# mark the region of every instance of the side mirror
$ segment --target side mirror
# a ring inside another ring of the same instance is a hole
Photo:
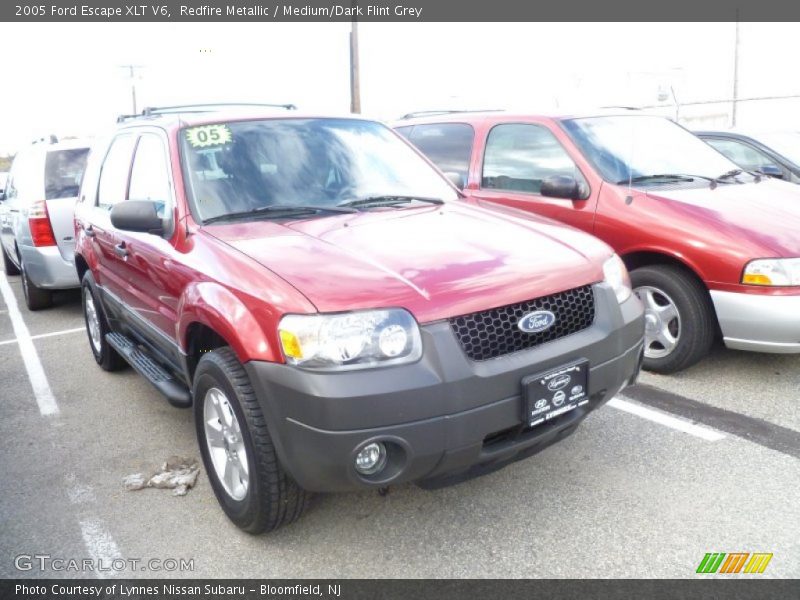
[[[465,184],[464,177],[460,173],[452,171],[442,172],[448,180],[456,187],[460,190],[464,189]]]
[[[0,202],[2,202],[6,200],[6,194],[5,190],[0,190]]]
[[[166,222],[158,213],[164,203],[148,200],[127,200],[114,205],[110,212],[111,223],[115,228],[125,231],[142,232],[162,236],[167,229]]]
[[[583,199],[585,195],[585,191],[582,185],[574,178],[570,176],[549,176],[542,180],[540,191],[541,195],[547,197],[575,200]]]
[[[778,179],[783,179],[784,175],[783,171],[777,166],[772,164],[764,165],[758,169],[759,172],[766,176]]]

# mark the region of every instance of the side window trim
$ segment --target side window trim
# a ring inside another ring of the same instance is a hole
[[[484,187],[484,171],[489,139],[492,132],[498,127],[506,125],[520,125],[536,127],[544,130],[554,137],[555,141],[572,163],[576,172],[580,174],[582,184],[585,185],[587,190],[586,199],[590,199],[593,192],[591,184],[589,179],[578,164],[551,129],[542,123],[538,123],[517,121],[509,121],[493,124],[487,129],[483,138],[482,150],[482,154],[479,158],[480,171],[476,182],[480,191],[499,192],[511,192],[518,194],[534,197],[543,197],[541,193],[521,190],[505,190],[501,189]]]

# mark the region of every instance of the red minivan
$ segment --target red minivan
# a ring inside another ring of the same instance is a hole
[[[775,353],[800,353],[800,191],[796,186],[742,170],[713,148],[669,119],[636,113],[552,117],[501,113],[440,112],[421,116],[409,115],[394,126],[459,186],[474,205],[533,212],[590,232],[612,246],[628,265],[635,290],[646,307],[645,368],[664,374],[691,366],[707,354],[715,336],[720,335],[728,348]]]

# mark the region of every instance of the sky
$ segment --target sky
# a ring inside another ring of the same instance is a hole
[[[9,153],[43,135],[91,135],[112,126],[117,115],[132,111],[131,82],[126,65],[137,65],[135,81],[138,107],[207,102],[292,102],[305,111],[342,113],[349,112],[349,23],[0,23],[0,37],[9,51],[3,67],[3,89],[0,93],[0,153]],[[564,111],[611,105],[673,104],[672,91],[679,103],[732,98],[736,24],[634,23],[359,23],[362,113],[388,121],[414,110],[458,108],[503,108],[527,111]],[[800,72],[787,66],[786,58],[800,55],[800,23],[745,23],[740,25],[739,98],[800,94]],[[755,128],[797,127],[800,100],[768,102],[747,102],[739,104],[739,125]],[[729,124],[730,104],[682,107],[678,116],[685,121],[722,126]],[[673,107],[660,111],[673,116]]]

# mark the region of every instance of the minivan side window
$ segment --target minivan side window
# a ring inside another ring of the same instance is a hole
[[[462,123],[448,123],[442,124],[416,125],[410,133],[409,140],[443,172],[454,172],[459,174],[463,181],[467,182],[470,161],[473,147],[474,131],[470,125]]]
[[[574,178],[580,183],[586,186],[586,182],[580,171],[553,134],[544,126],[528,124],[503,124],[495,126],[490,132],[486,144],[481,184],[482,188],[539,194],[543,179],[552,176],[569,176]]]
[[[171,212],[172,204],[167,158],[162,140],[156,134],[144,134],[140,137],[135,151],[129,187],[128,198],[138,200],[150,200],[160,203],[159,216],[163,217]]]
[[[109,209],[115,204],[125,200],[127,190],[133,152],[136,139],[134,135],[122,135],[114,139],[102,165],[98,190],[98,206]]]

